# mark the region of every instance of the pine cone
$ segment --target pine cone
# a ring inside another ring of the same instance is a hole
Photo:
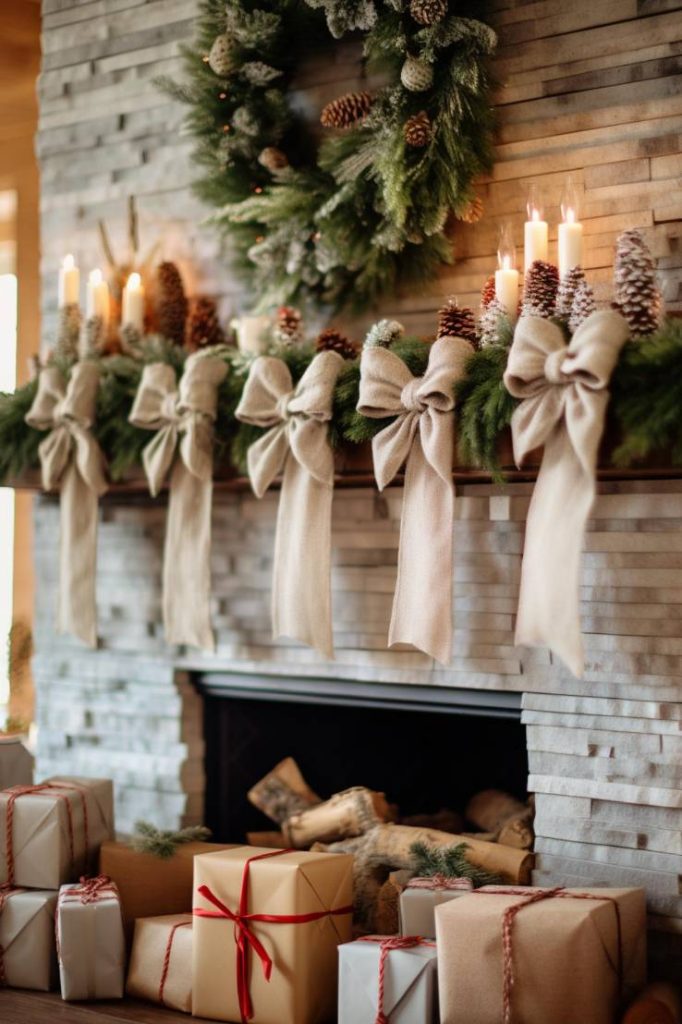
[[[490,302],[484,307],[479,321],[480,333],[480,343],[482,347],[499,343],[499,331],[500,321],[508,316],[506,309],[494,295]]]
[[[185,327],[188,311],[188,302],[180,274],[176,264],[170,261],[163,261],[157,268],[157,315],[159,331],[161,335],[179,345],[184,345]]]
[[[382,319],[371,327],[366,336],[364,343],[364,348],[378,347],[389,348],[393,343],[401,338],[404,333],[404,326],[396,320]]]
[[[558,285],[558,271],[555,266],[544,261],[536,260],[530,266],[526,275],[522,311],[522,315],[549,318],[554,314]]]
[[[277,318],[274,330],[274,339],[277,344],[284,345],[292,345],[302,341],[303,337],[302,316],[299,310],[293,307],[287,306],[280,306],[277,312]]]
[[[345,359],[352,360],[356,358],[358,353],[355,344],[339,331],[333,328],[329,328],[322,331],[319,335],[316,342],[316,352],[329,351],[335,351]]]
[[[55,347],[55,355],[69,360],[78,358],[79,339],[82,319],[79,305],[75,303],[66,305],[60,308],[57,341]]]
[[[405,123],[403,131],[405,140],[407,144],[415,148],[423,148],[428,144],[432,137],[432,125],[429,117],[427,111],[421,111],[408,119]]]
[[[285,153],[277,147],[270,146],[264,148],[258,156],[258,162],[271,173],[275,173],[289,166],[289,161]]]
[[[573,334],[587,317],[596,310],[596,305],[592,289],[586,280],[582,280],[576,287],[569,318],[569,329]]]
[[[484,210],[483,200],[478,196],[475,196],[465,209],[459,214],[458,219],[465,223],[472,224],[476,223],[482,218]]]
[[[221,77],[225,77],[230,74],[234,67],[233,46],[231,39],[227,34],[221,34],[214,40],[207,58],[207,62],[216,75]]]
[[[408,56],[403,65],[401,71],[401,82],[406,89],[411,92],[422,92],[428,90],[433,83],[433,71],[432,66],[415,57]]]
[[[455,299],[449,299],[445,305],[439,309],[437,337],[461,337],[477,346],[478,342],[478,332],[473,311],[467,307],[459,307]]]
[[[185,346],[191,353],[202,347],[224,344],[225,339],[224,332],[218,318],[216,302],[212,299],[204,296],[200,296],[192,300],[186,326],[185,341]]]
[[[87,319],[85,323],[85,354],[91,356],[103,353],[106,347],[107,337],[104,322],[101,316],[92,316]]]
[[[496,297],[495,276],[493,274],[488,277],[482,290],[481,297],[481,306],[484,310]]]
[[[582,267],[576,266],[567,271],[561,280],[558,287],[555,312],[557,316],[567,320],[570,316],[576,290],[579,284],[586,279]]]
[[[448,9],[448,0],[410,0],[410,12],[415,21],[424,26],[430,26],[442,20],[446,14]]]
[[[369,113],[374,99],[369,92],[350,92],[332,101],[323,108],[320,119],[322,126],[326,128],[344,128],[349,127],[361,120]]]
[[[652,333],[658,328],[661,310],[661,295],[656,283],[656,265],[653,257],[640,232],[635,230],[628,230],[620,236],[617,243],[614,273],[615,307],[620,311],[630,326],[633,337],[641,337]]]

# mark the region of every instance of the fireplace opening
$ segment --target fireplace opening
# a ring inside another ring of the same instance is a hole
[[[324,799],[356,784],[385,793],[389,802],[398,807],[401,820],[416,815],[433,815],[445,809],[462,815],[469,799],[483,789],[501,789],[525,802],[528,767],[524,726],[520,722],[520,696],[510,693],[455,691],[435,687],[366,685],[353,682],[268,679],[220,673],[201,676],[196,681],[205,699],[206,782],[206,822],[219,842],[244,842],[248,832],[272,829],[274,824],[249,802],[247,792],[280,761],[290,755],[297,762],[308,784]]]

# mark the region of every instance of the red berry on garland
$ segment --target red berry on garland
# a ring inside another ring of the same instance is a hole
[[[467,307],[459,307],[455,299],[449,299],[439,312],[437,337],[459,337],[471,342],[475,347],[478,343],[478,332],[473,311]]]
[[[316,341],[316,348],[317,352],[328,351],[335,351],[345,359],[349,360],[356,359],[358,352],[356,345],[340,332],[333,328],[329,328],[322,331],[319,335]]]
[[[323,108],[320,119],[322,126],[326,128],[345,128],[350,127],[365,117],[369,113],[374,99],[369,92],[363,91],[361,92],[350,92],[332,101]]]
[[[537,259],[530,266],[526,275],[522,311],[522,315],[548,318],[554,315],[559,279],[558,270],[554,265]]]

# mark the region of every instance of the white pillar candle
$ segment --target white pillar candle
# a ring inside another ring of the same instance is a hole
[[[565,221],[558,226],[558,254],[559,272],[561,279],[574,267],[583,265],[583,225],[574,219],[575,215],[570,208],[566,210],[567,215]]]
[[[501,259],[502,265],[495,273],[495,296],[505,309],[512,323],[517,319],[519,288],[519,272],[511,266],[511,258],[506,256]]]
[[[78,268],[75,264],[73,255],[69,254],[64,257],[60,270],[58,286],[58,304],[60,308],[70,305],[78,304],[79,300],[80,280],[80,273]]]
[[[122,326],[132,328],[142,334],[144,327],[144,315],[145,311],[144,290],[139,272],[130,274],[123,291],[122,304]]]
[[[109,290],[107,282],[103,278],[102,274],[100,269],[94,269],[89,276],[87,287],[86,300],[86,316],[88,320],[94,317],[99,317],[106,327],[109,319]]]
[[[548,223],[541,219],[541,213],[537,208],[533,208],[529,220],[525,222],[524,229],[524,272],[527,272],[532,263],[536,260],[547,261],[548,253]]]
[[[232,321],[232,326],[236,331],[239,351],[245,354],[259,355],[265,353],[270,346],[271,340],[272,317],[268,315],[244,315]]]

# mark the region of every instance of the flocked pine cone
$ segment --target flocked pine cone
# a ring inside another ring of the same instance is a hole
[[[225,335],[219,320],[215,301],[209,297],[201,296],[194,299],[191,304],[186,327],[185,346],[191,352],[201,348],[221,344],[225,342]]]
[[[57,337],[55,348],[55,355],[68,360],[74,360],[78,358],[79,341],[82,319],[80,308],[76,302],[61,307],[59,311],[59,321]]]
[[[661,295],[656,283],[656,267],[654,259],[640,232],[636,230],[625,231],[617,240],[614,274],[615,308],[619,310],[630,326],[633,337],[641,337],[652,333],[658,328],[661,310]]]
[[[580,283],[585,280],[585,275],[581,267],[575,266],[568,271],[560,280],[557,294],[555,311],[557,316],[567,320],[570,316],[573,302],[576,290]]]
[[[448,0],[410,0],[410,13],[415,21],[424,26],[430,26],[435,24],[443,19],[447,13],[448,9]]]
[[[480,338],[480,343],[482,347],[497,344],[499,343],[499,333],[501,321],[508,316],[505,308],[494,295],[491,300],[483,309],[479,320]]]
[[[233,44],[231,38],[226,34],[221,34],[215,38],[206,61],[217,76],[224,77],[230,74],[234,67]]]
[[[573,334],[587,317],[596,310],[595,298],[592,289],[585,279],[577,285],[573,299],[569,320],[569,329]]]
[[[335,351],[345,359],[350,360],[355,359],[358,353],[355,344],[339,331],[333,328],[329,328],[322,331],[319,335],[316,341],[316,352],[329,351]]]
[[[258,163],[273,174],[289,166],[289,161],[285,153],[277,147],[273,146],[268,146],[261,151],[258,157]]]
[[[344,128],[349,127],[361,120],[369,113],[374,99],[369,92],[363,91],[361,92],[350,92],[332,101],[323,108],[320,119],[322,126],[326,128]]]
[[[482,218],[484,210],[483,200],[478,196],[475,196],[463,211],[459,214],[458,218],[461,222],[472,224],[476,223]]]
[[[460,307],[454,299],[449,299],[439,311],[437,337],[458,337],[463,338],[475,346],[478,344],[478,332],[473,311],[467,307]]]
[[[161,335],[179,345],[184,345],[185,327],[188,311],[188,302],[180,274],[176,264],[170,261],[163,261],[157,268],[157,315],[159,331]]]
[[[429,143],[432,137],[432,123],[426,111],[421,111],[411,117],[404,123],[404,137],[407,144],[415,148],[423,148]]]
[[[290,306],[280,306],[277,311],[277,318],[274,330],[274,339],[277,344],[284,345],[293,345],[303,341],[303,335],[302,316],[299,310]]]
[[[481,306],[484,310],[496,297],[495,277],[494,274],[488,277],[483,287],[481,294]]]
[[[525,282],[522,311],[522,315],[548,318],[554,315],[559,277],[557,268],[553,265],[544,261],[537,260],[532,263],[527,272]]]
[[[404,333],[404,326],[397,320],[382,319],[373,325],[369,330],[366,336],[364,343],[365,348],[379,347],[388,348],[396,341],[400,339]]]

